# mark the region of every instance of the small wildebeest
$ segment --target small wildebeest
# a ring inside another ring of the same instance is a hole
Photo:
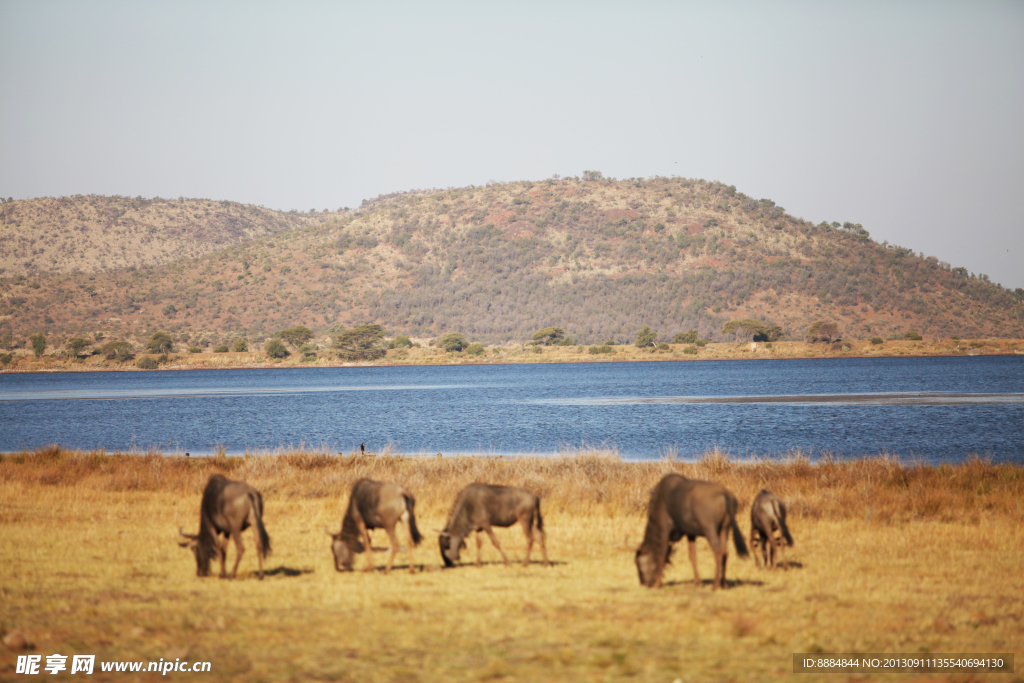
[[[219,559],[221,567],[220,577],[225,578],[226,545],[229,539],[233,539],[236,547],[236,561],[229,577],[235,578],[244,549],[240,532],[252,526],[254,531],[259,569],[259,579],[263,579],[263,560],[270,552],[270,540],[262,521],[263,505],[261,494],[253,487],[243,482],[232,481],[219,474],[214,474],[210,478],[202,496],[199,533],[195,535],[187,534],[180,529],[178,533],[190,540],[178,544],[193,550],[197,565],[197,576],[204,577],[210,574],[209,562],[215,554]]]
[[[518,522],[522,525],[527,541],[527,546],[524,566],[528,566],[534,539],[534,526],[543,552],[545,566],[549,566],[539,497],[525,488],[473,483],[460,492],[444,529],[439,536],[441,554],[445,565],[451,567],[459,560],[461,548],[465,547],[465,539],[472,531],[477,531],[477,566],[481,564],[482,532],[486,532],[494,546],[498,549],[507,567],[509,561],[493,532],[492,526],[509,527]]]
[[[677,474],[667,474],[652,491],[648,511],[648,520],[643,541],[636,553],[635,560],[641,584],[648,587],[657,587],[661,585],[665,564],[669,561],[673,544],[684,536],[688,539],[689,556],[693,567],[695,584],[700,585],[696,557],[696,536],[706,537],[715,555],[716,569],[713,588],[725,588],[728,533],[732,530],[734,543],[739,557],[747,557],[748,550],[736,522],[737,500],[727,489],[715,483],[689,479]]]
[[[350,571],[357,553],[367,551],[367,571],[374,570],[371,541],[369,531],[376,528],[384,528],[390,538],[390,555],[384,573],[390,572],[399,544],[395,528],[398,522],[405,524],[410,540],[409,551],[409,567],[411,572],[415,571],[412,548],[421,542],[422,537],[416,525],[414,511],[415,499],[404,488],[396,484],[378,482],[362,478],[353,485],[340,533],[336,534],[326,531],[332,538],[332,547],[337,571]]]
[[[758,545],[766,566],[773,569],[776,565],[776,548],[781,555],[783,568],[787,568],[782,540],[790,547],[794,544],[786,523],[786,507],[778,497],[766,490],[762,490],[755,499],[751,509],[751,528],[750,539],[755,559],[759,567],[761,559],[758,554]],[[781,533],[782,539],[776,539],[775,534],[776,529]]]

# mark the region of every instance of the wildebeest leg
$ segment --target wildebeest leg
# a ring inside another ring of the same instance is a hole
[[[506,566],[510,565],[508,558],[502,549],[490,526],[484,528],[484,530],[488,535],[492,543],[499,552],[503,559]]]
[[[750,536],[750,548],[755,560],[755,564],[759,569],[761,565],[760,558],[758,554],[759,550],[758,541],[759,537],[759,533],[756,528],[752,525]]]
[[[780,556],[781,562],[781,566],[783,570],[788,570],[788,563],[785,558],[785,548],[786,544],[784,539],[780,537],[777,546]]]
[[[524,563],[524,567],[528,567],[530,562],[530,556],[534,540],[532,530],[533,524],[532,515],[531,515],[522,520],[523,529],[526,537],[527,543],[526,553]]]
[[[694,583],[697,587],[701,585],[701,581],[699,576],[697,564],[696,543],[694,536],[688,536],[688,553],[693,568],[694,578]]]
[[[390,552],[387,564],[385,570],[385,574],[389,573],[393,565],[393,561],[397,553],[399,544],[397,534],[394,525],[384,527],[387,533],[390,541]]]
[[[477,559],[476,564],[479,568],[482,563],[482,546],[483,542],[481,533],[483,532],[479,529],[476,533],[477,555]]]
[[[241,558],[244,553],[244,548],[241,537],[241,533],[240,529],[231,533],[234,540],[236,551],[236,560],[234,564],[233,569],[230,575],[230,578],[235,578],[237,573],[237,569],[240,563]],[[224,553],[226,556],[226,548]]]
[[[229,534],[223,537],[219,534],[215,534],[214,539],[215,539],[214,548],[217,554],[221,568],[219,578],[227,578],[226,565],[226,547],[230,538]]]
[[[718,536],[718,547],[713,549],[715,553],[716,567],[716,576],[713,585],[713,589],[721,588],[725,588],[725,575],[728,552],[728,546],[727,546],[729,530],[729,526],[723,526]]]
[[[402,516],[405,522],[405,526],[409,540],[408,552],[410,573],[415,573],[415,569],[416,567],[414,562],[413,551],[415,544],[413,537],[411,520],[410,519],[410,515],[407,513]]]
[[[367,565],[364,571],[374,571],[375,567],[372,556],[372,545],[369,530],[360,519],[358,525],[363,539],[367,561]]]
[[[550,564],[546,550],[546,544],[545,533],[542,529],[537,529],[535,533],[538,535],[538,539],[540,544],[544,560],[544,566],[550,566]]]

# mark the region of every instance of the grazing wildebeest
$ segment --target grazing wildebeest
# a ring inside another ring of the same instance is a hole
[[[549,565],[541,514],[539,496],[524,488],[474,483],[463,489],[459,494],[446,526],[439,536],[441,554],[445,565],[451,568],[460,556],[460,549],[466,546],[464,540],[473,531],[477,531],[477,566],[481,564],[482,532],[486,532],[493,544],[498,549],[507,567],[509,561],[493,532],[492,526],[509,527],[519,521],[528,540],[524,565],[529,566],[535,527],[543,554],[545,566]]]
[[[235,578],[244,549],[240,532],[252,526],[254,531],[259,569],[259,579],[263,579],[262,561],[270,551],[270,540],[262,521],[263,505],[261,494],[253,487],[243,482],[232,481],[219,474],[214,474],[210,478],[202,496],[199,533],[195,535],[187,534],[180,529],[178,533],[190,540],[178,544],[193,550],[197,565],[197,576],[204,577],[210,574],[209,562],[215,554],[219,559],[221,567],[220,577],[225,578],[226,545],[229,539],[233,539],[236,547],[236,561],[229,577]]]
[[[340,533],[327,532],[332,538],[332,547],[337,571],[350,571],[356,554],[367,551],[367,571],[374,570],[369,529],[384,528],[390,538],[390,555],[385,570],[385,574],[391,570],[399,545],[395,528],[398,521],[405,524],[410,538],[409,553],[409,567],[411,572],[415,571],[412,548],[420,543],[422,537],[416,525],[414,511],[415,499],[406,490],[397,484],[378,482],[363,478],[353,485]]]
[[[765,562],[765,566],[772,568],[776,566],[775,557],[777,548],[782,558],[782,568],[787,568],[782,540],[790,547],[794,544],[786,523],[786,507],[778,497],[766,490],[762,490],[755,499],[751,509],[751,528],[750,539],[755,559],[759,567],[761,559],[758,555],[758,545]],[[783,539],[775,539],[775,530],[779,530]]]
[[[648,520],[643,541],[636,553],[635,560],[641,584],[648,587],[657,587],[661,585],[664,568],[669,559],[673,544],[684,536],[688,539],[689,556],[693,567],[695,584],[700,585],[696,557],[696,537],[705,536],[715,554],[716,570],[713,588],[725,588],[728,533],[732,530],[734,543],[739,557],[747,557],[748,551],[736,522],[737,500],[727,489],[715,483],[688,479],[678,474],[667,474],[652,491],[648,511]]]

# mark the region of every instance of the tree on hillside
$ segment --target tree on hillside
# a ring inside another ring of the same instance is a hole
[[[463,350],[469,345],[464,335],[460,333],[448,333],[438,338],[436,345],[442,348],[447,352],[459,352]]]
[[[412,341],[407,335],[397,334],[391,341],[387,347],[390,349],[412,348]]]
[[[731,320],[725,323],[722,330],[722,334],[732,334],[736,336],[737,340],[741,338],[749,338],[755,335],[766,333],[768,328],[765,324],[754,319],[746,318]]]
[[[283,358],[289,355],[287,348],[283,342],[278,338],[270,338],[266,344],[264,350],[270,358]]]
[[[307,327],[299,325],[295,327],[279,331],[276,336],[280,337],[283,341],[295,348],[300,347],[314,337],[314,333]]]
[[[100,352],[107,360],[114,360],[118,362],[123,362],[129,360],[132,356],[130,343],[124,341],[109,341],[100,348]]]
[[[643,325],[637,333],[635,341],[635,347],[644,348],[654,346],[657,336],[657,334],[647,325]]]
[[[697,329],[692,328],[687,332],[680,332],[676,334],[673,343],[678,344],[695,344],[699,337]]]
[[[547,346],[559,344],[565,337],[564,329],[557,327],[548,327],[540,330],[533,334],[531,338],[534,344]]]
[[[65,344],[65,346],[69,352],[73,357],[77,357],[81,351],[93,344],[89,340],[82,338],[75,337],[68,340]]]
[[[753,341],[760,342],[772,342],[776,341],[782,337],[784,332],[780,326],[776,324],[771,324],[763,331],[754,334]]]
[[[47,346],[46,336],[42,333],[37,333],[29,337],[35,357],[40,357],[42,356]]]
[[[350,330],[343,331],[334,337],[333,348],[337,349],[339,358],[350,361],[363,360],[373,360],[383,357],[386,353],[383,342],[385,334],[382,326],[378,324],[364,324]]]
[[[233,343],[232,347],[232,351],[237,352],[245,352],[249,351],[247,342],[245,339],[239,338]]]
[[[169,334],[162,332],[155,332],[147,344],[147,350],[152,353],[169,353],[173,351],[173,340]]]
[[[834,322],[815,321],[808,329],[807,340],[811,342],[821,341],[829,343],[840,339],[838,324]]]

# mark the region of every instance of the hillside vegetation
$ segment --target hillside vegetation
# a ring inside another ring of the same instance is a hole
[[[367,202],[358,210],[331,215],[267,214],[279,222],[252,239],[227,239],[219,250],[157,265],[73,272],[41,269],[0,279],[0,323],[16,340],[41,330],[57,338],[99,334],[141,342],[157,328],[203,348],[242,336],[258,344],[275,331],[302,324],[322,336],[329,330],[376,321],[390,333],[429,339],[454,330],[482,343],[523,342],[542,327],[559,326],[578,343],[631,342],[641,325],[649,325],[663,341],[694,327],[707,340],[733,339],[720,331],[729,319],[751,318],[780,326],[782,339],[802,340],[813,321],[835,321],[844,338],[899,337],[912,330],[928,337],[1024,337],[1024,290],[1010,291],[976,275],[911,250],[872,241],[863,226],[852,223],[813,224],[790,215],[770,200],[750,198],[721,183],[679,178],[609,180],[589,171],[583,179],[554,179],[392,195]],[[64,224],[51,214],[48,234],[63,234]],[[239,216],[247,210],[255,226],[257,208],[230,205]],[[71,198],[72,206],[100,202],[93,198]],[[121,252],[117,242],[110,241],[106,252]]]
[[[0,203],[0,240],[5,245],[0,254],[0,275],[21,276],[42,272],[68,273],[77,271],[90,272],[156,265],[218,251],[232,245],[325,220],[325,214],[286,213],[234,202],[184,198],[175,200],[93,196],[42,198]]]

